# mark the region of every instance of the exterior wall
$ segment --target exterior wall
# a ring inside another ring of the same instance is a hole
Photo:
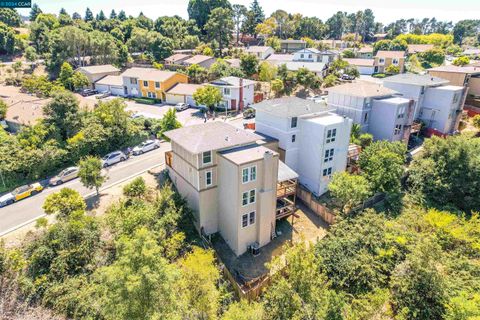
[[[480,96],[480,77],[471,77],[468,83],[469,90],[469,94],[477,96]]]
[[[427,127],[438,131],[445,134],[451,134],[457,129],[459,117],[463,108],[464,93],[466,89],[460,88],[456,90],[452,89],[442,89],[442,87],[438,87],[436,88],[430,88],[426,91],[424,105],[420,114],[420,119],[426,123]]]
[[[328,191],[328,185],[332,175],[336,172],[340,172],[345,171],[347,163],[347,156],[352,120],[344,118],[339,122],[326,125],[307,119],[298,121],[301,128],[299,140],[300,142],[300,153],[298,157],[298,167],[295,169],[299,175],[299,182],[306,187],[313,193],[319,196]],[[326,143],[326,136],[327,130],[336,129],[336,138],[334,142]],[[333,161],[324,162],[326,149],[334,149]],[[333,168],[330,176],[323,176],[323,169]]]
[[[105,72],[101,73],[91,74],[87,72],[80,68],[77,70],[79,71],[86,76],[89,81],[89,84],[93,87],[94,82],[95,82],[106,76],[111,75],[119,75],[120,73],[119,71]]]
[[[141,90],[140,92],[139,82],[138,78],[128,77],[123,76],[122,79],[125,92],[124,91],[125,96],[133,96],[137,97],[141,96]],[[136,79],[138,83],[134,84],[131,81],[132,79]]]
[[[372,66],[356,66],[358,70],[361,75],[372,75],[374,72],[374,67]]]
[[[377,73],[384,73],[386,68],[392,64],[393,64],[393,59],[391,58],[384,58],[384,64],[380,63],[380,59],[379,57],[375,57],[375,63],[374,61],[375,71]],[[400,73],[403,73],[404,71],[404,67],[405,59],[403,58],[398,58],[399,61],[397,65],[400,69]]]
[[[375,140],[402,141],[407,120],[409,102],[395,104],[380,99],[373,101],[372,110],[370,121],[370,132],[374,137]],[[402,127],[401,131],[395,135],[395,127],[400,124]],[[403,117],[399,118],[401,108],[404,108]]]
[[[305,48],[306,47],[306,43],[285,43],[281,42],[281,52],[286,53],[292,53]]]
[[[460,86],[464,86],[466,83],[466,74],[462,73],[458,73],[442,71],[428,70],[428,73],[433,76],[437,77],[450,81],[450,85]]]
[[[299,130],[290,128],[290,123],[288,118],[285,118],[268,113],[257,111],[255,116],[256,130],[257,131],[272,137],[278,140],[278,145],[281,149],[286,150],[291,145],[287,142],[291,140],[291,135],[296,133]]]
[[[147,85],[146,87],[143,80],[139,80],[139,86],[141,93],[142,97],[148,97],[148,92],[154,93],[157,99],[165,100],[165,91],[166,91],[178,83],[188,83],[188,76],[181,74],[176,74],[166,80],[162,82],[158,81],[147,80]],[[159,82],[159,87],[156,87],[154,83]]]
[[[216,86],[222,91],[223,99],[223,104],[227,106],[228,109],[238,109],[239,105],[240,97],[240,87],[224,86]],[[243,91],[244,107],[254,103],[254,84],[250,85],[243,86]],[[230,95],[225,95],[223,89],[224,88],[230,88]]]
[[[95,89],[99,92],[103,92],[110,91],[112,95],[117,96],[124,96],[124,91],[122,86],[113,86],[105,84],[94,84]]]
[[[356,56],[359,58],[364,59],[372,59],[373,57],[373,52],[362,52],[364,53],[357,52]]]
[[[388,82],[388,78],[384,80],[383,85],[384,86],[391,89],[396,91],[402,94],[405,98],[414,100],[414,118],[417,119],[424,102],[425,93],[426,87],[424,86],[409,84],[402,83]]]
[[[368,99],[361,97],[357,97],[336,93],[328,93],[328,106],[336,109],[336,113],[340,115],[345,116],[353,120],[353,123],[360,124],[362,132],[368,132],[369,126],[369,119],[371,111],[371,105],[372,99]]]

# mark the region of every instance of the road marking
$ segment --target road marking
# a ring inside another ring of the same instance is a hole
[[[111,184],[99,189],[99,192],[103,191],[122,183],[134,177],[142,174],[154,168],[165,165],[165,163],[161,163],[152,166],[146,169],[135,174],[133,174],[129,176]],[[46,214],[45,213],[38,216],[20,224],[7,230],[3,232],[0,232],[0,238],[6,235],[27,225],[38,220],[38,219],[46,216]],[[84,199],[87,199],[96,194],[96,190],[83,196]]]

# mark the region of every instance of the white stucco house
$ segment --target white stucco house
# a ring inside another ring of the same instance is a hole
[[[193,96],[194,92],[205,85],[197,84],[178,83],[173,87],[166,92],[165,97],[166,97],[165,102],[174,105],[180,103],[185,103],[192,107],[198,107],[194,99],[193,100]]]
[[[109,75],[95,82],[94,85],[95,89],[99,92],[109,92],[114,96],[124,96],[124,92],[123,81],[122,76],[118,75]]]
[[[245,49],[245,52],[249,54],[255,55],[259,60],[264,60],[266,59],[275,52],[274,49],[268,46],[250,46]]]
[[[249,105],[254,103],[254,93],[255,81],[250,80],[231,76],[227,77],[221,78],[211,82],[210,84],[217,87],[221,90],[223,96],[223,100],[220,104],[230,110],[237,110],[241,111],[245,107]]]
[[[312,62],[321,62],[327,64],[334,61],[338,56],[338,52],[330,50],[321,51],[317,49],[313,48],[306,48],[293,53],[293,61]]]

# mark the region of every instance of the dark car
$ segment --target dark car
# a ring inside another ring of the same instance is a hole
[[[341,77],[342,80],[355,80],[355,76],[354,76],[347,74],[343,74]]]
[[[98,93],[98,91],[93,89],[84,89],[80,91],[80,94],[85,97],[88,96],[94,95]]]
[[[244,110],[243,115],[244,119],[251,119],[255,117],[255,109],[251,108],[250,108]]]

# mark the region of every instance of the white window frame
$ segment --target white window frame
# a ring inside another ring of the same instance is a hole
[[[399,59],[397,58],[393,58],[392,60],[392,64],[397,65],[399,64]]]
[[[241,215],[241,227],[244,228],[248,227],[249,225],[249,215],[248,213]],[[244,226],[244,217],[246,222]]]
[[[334,129],[328,129],[327,132],[326,139],[326,143],[328,143],[335,142],[336,138],[336,128],[332,128]]]
[[[206,152],[202,152],[202,164],[204,165],[213,163],[212,162],[212,151],[204,151]],[[205,162],[205,154],[206,154],[208,153],[210,158],[209,162]]]
[[[399,108],[397,118],[400,119],[405,117],[405,107],[403,106]]]
[[[250,175],[248,166],[247,168],[243,168],[242,171],[242,183],[244,184],[249,182]],[[246,176],[246,180],[245,178]]]
[[[257,212],[253,211],[249,213],[248,216],[248,225],[252,225],[255,224],[256,220],[256,213]],[[252,220],[252,216],[253,218],[253,223]]]
[[[330,148],[332,149],[326,149],[324,155],[324,163],[326,163],[332,161],[333,161],[334,153],[334,148]]]
[[[290,127],[292,128],[296,128],[298,124],[298,117],[292,117],[291,120]]]
[[[137,85],[138,83],[137,78],[130,78],[130,84]]]
[[[147,97],[150,98],[155,99],[157,97],[156,94],[156,93],[148,91],[147,93]]]
[[[249,204],[253,204],[256,203],[256,188],[254,189],[249,190]],[[253,198],[254,198],[252,202],[251,200],[251,196],[253,190]]]
[[[294,143],[295,143],[296,139],[296,134],[293,134],[291,137],[291,142]]]
[[[395,126],[394,131],[394,135],[399,135],[401,133],[402,129],[402,125],[400,124],[399,124]]]
[[[256,165],[249,167],[249,181],[256,181],[257,171],[257,167]]]
[[[330,167],[323,169],[322,174],[323,177],[326,177],[331,178],[333,170],[333,167]]]
[[[207,170],[205,173],[205,184],[207,187],[213,185],[213,174],[212,170]],[[210,179],[210,183],[209,182]],[[210,175],[210,178],[209,177]]]
[[[159,90],[160,86],[160,82],[156,81],[155,84],[155,88],[158,88]]]
[[[223,88],[223,96],[230,97],[231,95],[231,88]]]
[[[249,191],[246,191],[242,193],[242,207],[247,206],[249,203]],[[246,199],[246,203],[244,203],[245,197],[243,196],[247,195]]]
[[[146,87],[150,86],[148,85],[148,81],[144,80],[143,82],[143,86]]]

